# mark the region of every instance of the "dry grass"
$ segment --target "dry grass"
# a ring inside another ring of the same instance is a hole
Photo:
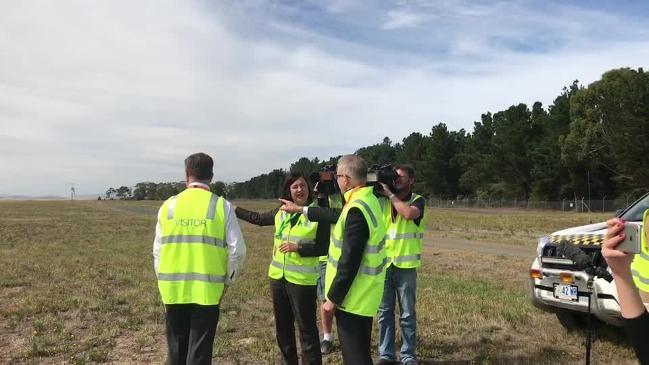
[[[163,363],[165,352],[163,313],[152,268],[151,246],[158,202],[0,202],[0,363]],[[583,362],[583,335],[567,334],[553,316],[534,309],[528,302],[526,275],[531,259],[434,248],[434,238],[444,236],[532,245],[536,235],[602,218],[589,218],[584,215],[540,212],[485,213],[445,210],[428,210],[427,217],[433,244],[425,249],[425,264],[419,272],[418,325],[420,358],[432,361],[458,361],[481,364],[577,364]],[[259,227],[241,223],[248,247],[246,270],[239,282],[225,294],[215,349],[218,364],[277,364],[279,359],[274,339],[273,320],[266,268],[270,258],[272,227]],[[619,330],[604,328],[593,350],[594,364],[631,364],[633,355]],[[251,209],[263,210],[273,208],[274,202],[241,201],[237,203]],[[325,357],[325,363],[339,364],[340,353]]]

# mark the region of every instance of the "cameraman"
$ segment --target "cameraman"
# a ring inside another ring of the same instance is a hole
[[[607,231],[602,247],[602,253],[612,273],[617,289],[621,313],[624,319],[624,325],[630,341],[641,364],[645,365],[649,364],[649,346],[647,346],[647,339],[649,332],[649,315],[643,303],[633,279],[631,264],[634,258],[634,254],[622,252],[615,248],[626,238],[623,232],[624,222],[618,218],[613,218],[607,221]],[[644,212],[643,225],[642,245],[644,250],[647,244],[647,218],[649,210]]]
[[[400,351],[400,363],[411,365],[416,364],[416,286],[417,274],[416,270],[421,264],[421,254],[423,234],[425,228],[423,220],[425,205],[425,199],[411,190],[414,183],[414,169],[408,165],[396,165],[394,169],[397,175],[394,183],[395,193],[389,190],[386,184],[380,183],[382,187],[378,193],[386,197],[391,203],[384,208],[384,217],[386,224],[386,239],[385,243],[387,259],[387,265],[384,290],[378,315],[379,335],[379,351],[380,359],[377,364],[389,364],[398,363],[395,353],[395,297],[398,298],[400,309],[400,329],[402,344]]]

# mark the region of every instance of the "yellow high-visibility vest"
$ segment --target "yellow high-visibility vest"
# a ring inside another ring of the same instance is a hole
[[[337,272],[338,262],[342,253],[342,247],[345,227],[349,210],[353,208],[359,208],[367,222],[370,234],[360,267],[343,302],[338,304],[340,309],[354,314],[373,317],[377,312],[383,293],[385,274],[386,256],[384,247],[385,225],[380,204],[373,192],[373,187],[362,187],[357,189],[353,189],[345,193],[345,199],[348,203],[344,207],[340,216],[335,226],[330,240],[328,261],[325,279],[325,292],[327,294]]]
[[[635,255],[631,266],[631,270],[635,285],[641,290],[645,292],[649,292],[649,249],[646,237],[646,231],[649,227],[647,226],[649,213],[649,209],[643,213],[643,230],[641,236],[641,252]]]
[[[187,304],[214,305],[219,304],[222,296],[226,275],[228,254],[226,249],[225,232],[226,227],[224,199],[208,191],[197,188],[189,188],[164,202],[158,217],[161,227],[161,247],[158,271],[158,287],[164,304]]]
[[[273,256],[268,273],[269,277],[278,280],[283,277],[289,282],[299,285],[316,285],[319,275],[318,263],[319,257],[303,257],[297,252],[292,252],[282,253],[279,248],[282,243],[287,241],[292,243],[301,244],[315,244],[316,234],[318,223],[309,221],[307,217],[300,214],[297,222],[292,228],[290,222],[294,215],[280,210],[275,216],[275,228],[273,252]]]
[[[399,268],[416,268],[421,266],[421,261],[422,243],[425,226],[423,219],[423,212],[419,226],[415,224],[415,220],[409,220],[397,214],[395,220],[392,219],[392,204],[388,202],[384,210],[384,216],[386,223],[386,243],[385,243],[388,262]],[[409,205],[422,196],[413,193],[410,199],[407,203]]]

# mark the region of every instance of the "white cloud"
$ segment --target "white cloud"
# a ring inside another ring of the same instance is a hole
[[[381,28],[385,30],[390,30],[402,28],[409,28],[418,26],[424,19],[424,17],[418,14],[410,12],[399,10],[392,10],[387,13],[387,19]]]
[[[367,30],[367,37],[401,32],[380,32],[387,9],[378,9],[348,32],[277,17],[264,1],[255,3],[250,12],[237,13],[236,5],[221,6],[192,2],[157,2],[53,3],[24,1],[2,6],[0,13],[0,165],[0,194],[67,194],[70,182],[77,182],[79,194],[100,192],[111,186],[130,185],[140,181],[170,181],[182,179],[182,159],[192,152],[205,151],[215,158],[217,180],[243,180],[275,168],[285,168],[301,156],[326,158],[379,142],[385,135],[396,141],[415,131],[428,133],[433,124],[446,121],[450,129],[468,128],[486,111],[497,111],[515,103],[542,100],[547,106],[574,78],[590,83],[608,69],[625,66],[639,67],[649,58],[648,44],[636,36],[589,42],[593,20],[625,33],[625,19],[597,12],[583,12],[584,21],[561,37],[560,46],[551,45],[539,52],[520,52],[492,39],[525,41],[535,32],[524,25],[533,23],[536,29],[559,29],[562,20],[575,19],[575,10],[556,10],[557,16],[537,16],[529,9],[496,5],[490,7],[421,2],[418,9],[393,10],[391,29],[409,32],[407,38],[387,38],[375,43],[352,31]],[[357,18],[358,6],[342,0],[324,10],[337,16]],[[484,17],[480,14],[516,15],[518,20],[509,25],[501,18]],[[415,26],[434,17],[431,27]]]

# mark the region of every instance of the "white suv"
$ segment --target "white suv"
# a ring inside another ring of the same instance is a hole
[[[555,313],[561,324],[569,330],[586,327],[589,312],[602,321],[614,325],[621,325],[620,309],[615,284],[611,281],[610,272],[601,254],[601,246],[607,225],[604,222],[561,230],[540,238],[538,242],[536,257],[531,267],[529,279],[532,304],[542,310]],[[649,208],[649,193],[627,208],[615,214],[626,221],[642,222],[642,216],[645,210]]]

